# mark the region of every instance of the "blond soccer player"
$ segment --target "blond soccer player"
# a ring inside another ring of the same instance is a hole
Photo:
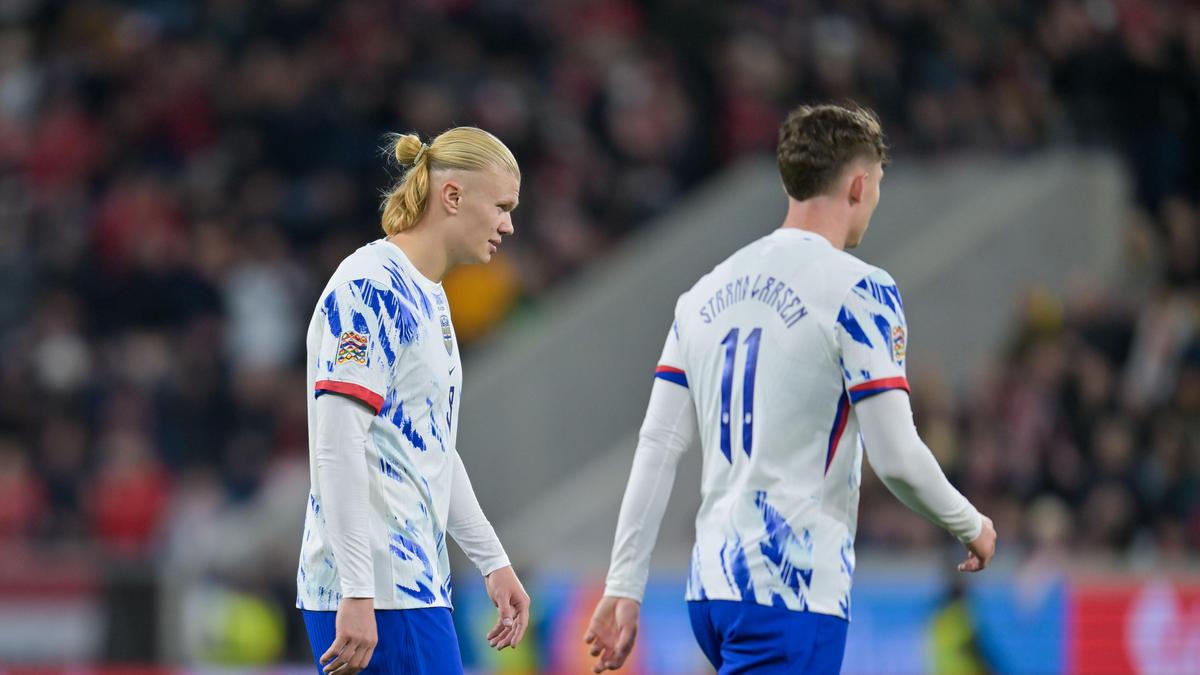
[[[383,203],[382,226],[385,236],[358,249],[342,262],[320,295],[307,334],[311,484],[298,576],[298,606],[302,611],[319,673],[350,675],[358,672],[451,674],[464,672],[451,614],[451,587],[446,535],[455,540],[484,576],[487,591],[500,615],[487,637],[495,649],[518,645],[528,625],[530,601],[476,498],[455,444],[463,390],[461,362],[442,279],[457,265],[488,262],[513,228],[511,214],[519,202],[520,172],[513,154],[493,135],[471,126],[448,129],[426,145],[415,135],[395,135],[391,149],[405,172]]]

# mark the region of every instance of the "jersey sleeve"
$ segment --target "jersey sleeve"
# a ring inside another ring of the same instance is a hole
[[[359,279],[334,288],[323,300],[322,307],[324,330],[319,346],[314,396],[332,392],[349,396],[361,401],[378,413],[382,408],[396,360],[396,353],[403,341],[398,333],[395,317],[402,308],[393,292],[369,280]]]
[[[840,354],[845,388],[851,403],[856,403],[871,396],[893,389],[909,390],[905,367],[905,358],[907,346],[907,326],[901,297],[895,282],[886,272],[876,269],[856,283],[846,295],[838,314],[835,328]]]
[[[655,379],[661,379],[688,388],[687,374],[684,366],[682,349],[680,339],[678,321],[674,321],[655,370]]]

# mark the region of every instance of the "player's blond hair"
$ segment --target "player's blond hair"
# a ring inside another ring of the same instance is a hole
[[[413,228],[424,211],[430,191],[430,175],[432,171],[447,169],[478,171],[493,168],[505,170],[520,181],[520,171],[514,155],[497,137],[477,127],[462,126],[449,129],[438,135],[428,144],[424,144],[416,134],[389,134],[388,139],[389,152],[405,170],[400,180],[386,193],[382,205],[382,229],[388,236]]]

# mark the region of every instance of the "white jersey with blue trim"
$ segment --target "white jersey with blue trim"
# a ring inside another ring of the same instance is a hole
[[[375,586],[374,604],[377,609],[450,607],[450,572],[446,546],[446,528],[456,449],[458,397],[461,393],[461,364],[443,286],[422,276],[397,246],[381,239],[360,248],[342,262],[320,296],[307,333],[308,418],[310,445],[316,437],[315,398],[331,391],[358,399],[375,411],[365,455],[368,466],[370,521],[368,528]],[[298,574],[298,608],[313,610],[336,610],[341,597],[341,582],[322,511],[322,490],[314,462],[310,462],[311,487]]]
[[[851,403],[890,389],[908,389],[904,365],[907,331],[902,302],[895,283],[888,274],[836,248],[819,235],[787,227],[749,244],[713,269],[678,299],[674,323],[655,376],[688,388],[696,411],[703,454],[702,503],[696,519],[696,538],[687,590],[688,600],[736,600],[849,618],[862,453],[858,424]]]

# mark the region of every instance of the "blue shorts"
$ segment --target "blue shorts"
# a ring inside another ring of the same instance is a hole
[[[443,607],[402,610],[375,610],[378,641],[367,669],[361,672],[394,675],[461,675],[463,671],[460,649],[450,610]],[[319,659],[334,641],[336,612],[303,610],[303,615],[318,672],[324,674]]]
[[[720,675],[786,673],[826,674],[840,672],[845,646],[848,624],[846,620],[834,616],[733,601],[688,601],[689,615],[694,634],[702,650]]]

